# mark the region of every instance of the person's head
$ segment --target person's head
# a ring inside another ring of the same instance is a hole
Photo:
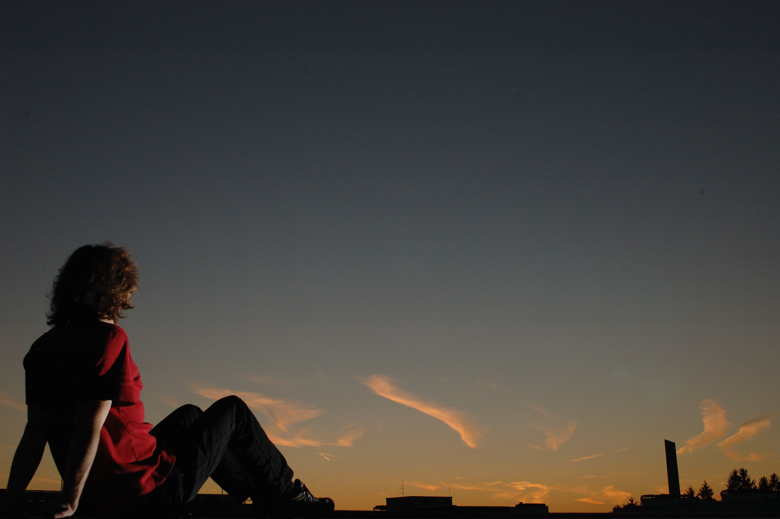
[[[138,271],[137,266],[127,250],[121,247],[115,247],[111,242],[100,245],[86,245],[79,248],[70,256],[55,278],[52,290],[50,311],[47,315],[49,325],[61,325],[72,321],[102,319],[115,321],[123,316],[121,311],[133,308],[131,301],[133,293],[137,288]]]

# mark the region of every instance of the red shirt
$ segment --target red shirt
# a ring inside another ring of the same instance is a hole
[[[87,508],[106,514],[115,514],[129,511],[163,482],[172,469],[175,459],[150,433],[152,425],[144,422],[144,408],[140,398],[142,384],[139,371],[130,354],[127,335],[119,326],[97,321],[56,326],[35,341],[25,359],[27,405],[41,408],[44,414],[47,440],[60,474],[64,473],[73,427],[73,411],[79,402],[95,400],[112,400],[112,406],[101,430],[98,450],[80,502]]]

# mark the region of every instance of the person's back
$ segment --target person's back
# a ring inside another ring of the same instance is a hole
[[[93,400],[110,400],[112,404],[100,433],[100,440],[89,478],[84,489],[81,506],[100,513],[112,515],[135,507],[165,479],[174,464],[174,456],[161,447],[150,433],[152,425],[145,422],[143,404],[140,399],[141,381],[139,372],[130,354],[127,336],[120,327],[103,321],[85,320],[54,327],[36,341],[25,358],[27,404],[41,409],[46,438],[59,472],[65,474],[78,403]]]

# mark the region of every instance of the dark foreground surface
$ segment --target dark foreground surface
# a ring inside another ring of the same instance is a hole
[[[326,517],[330,519],[536,519],[738,519],[780,519],[780,499],[768,499],[737,502],[712,501],[708,503],[677,501],[659,505],[624,508],[611,513],[550,513],[544,504],[519,504],[515,506],[445,506],[397,508],[378,507],[374,510],[336,510]],[[229,517],[250,518],[254,516],[251,505],[238,504],[226,495],[199,495],[194,502],[187,506],[186,513],[174,519],[213,519]],[[29,491],[25,493],[27,504],[32,507],[58,502],[59,491]],[[306,518],[289,517],[280,519],[315,519],[310,517]],[[0,489],[0,498],[4,493],[4,489]],[[77,513],[77,517],[89,517]],[[153,519],[166,519],[158,516]],[[140,514],[133,517],[145,517]]]

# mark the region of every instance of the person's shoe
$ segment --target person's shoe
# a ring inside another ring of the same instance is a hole
[[[300,480],[296,479],[292,487],[282,498],[277,504],[276,510],[281,517],[290,518],[319,519],[333,512],[334,508],[334,503],[332,499],[328,498],[318,498],[314,496]]]

